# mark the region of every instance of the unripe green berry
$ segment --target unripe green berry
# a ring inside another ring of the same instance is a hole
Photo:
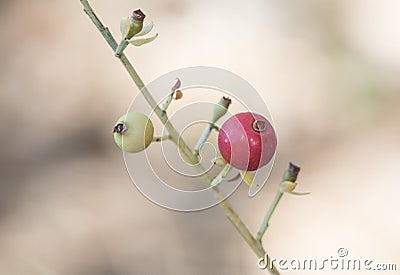
[[[134,153],[142,151],[148,147],[152,141],[154,134],[154,128],[152,123],[150,119],[145,115],[141,113],[134,112],[130,112],[120,117],[113,129],[114,135],[114,139],[117,145],[123,150],[127,152]]]

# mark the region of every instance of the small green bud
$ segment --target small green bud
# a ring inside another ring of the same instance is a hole
[[[215,123],[219,119],[225,115],[228,109],[228,108],[232,101],[227,96],[226,98],[225,96],[221,98],[219,102],[215,105],[213,113],[212,122]]]
[[[130,44],[138,47],[151,42],[157,38],[158,34],[153,35],[152,37],[147,38],[131,39],[143,36],[149,33],[153,28],[153,21],[148,24],[144,25],[144,20],[146,16],[140,9],[133,11],[132,16],[128,17],[122,19],[120,23],[120,29],[122,37],[121,41],[118,45],[115,51],[115,56],[120,58],[125,48]]]
[[[143,26],[143,22],[146,16],[140,9],[136,10],[135,10],[132,15],[129,19],[129,30],[125,38],[126,40],[130,40],[131,38],[142,30]]]
[[[114,139],[119,148],[127,152],[134,153],[142,151],[148,147],[152,141],[154,134],[154,128],[152,123],[150,119],[145,115],[141,113],[134,112],[130,112],[119,118],[113,130],[114,135]]]
[[[282,180],[285,181],[295,182],[300,171],[300,167],[297,166],[292,163],[289,163],[289,165],[288,169],[284,172]]]

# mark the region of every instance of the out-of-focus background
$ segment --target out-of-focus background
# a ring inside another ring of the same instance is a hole
[[[134,9],[141,8],[155,24],[155,31],[160,34],[156,41],[141,48],[128,48],[127,52],[143,77],[147,82],[171,70],[187,66],[204,65],[220,67],[232,71],[246,79],[263,94],[273,116],[279,139],[277,158],[270,180],[259,195],[252,199],[247,198],[247,189],[243,186],[229,199],[252,231],[256,232],[279,184],[279,180],[289,161],[301,165],[298,191],[312,191],[311,195],[303,197],[283,196],[263,243],[272,258],[337,258],[337,248],[348,248],[350,259],[370,259],[377,263],[396,263],[400,270],[399,208],[400,104],[400,2],[394,0],[316,1],[200,1],[178,0],[115,1],[93,0],[92,5],[105,24],[119,39],[119,21]],[[79,1],[60,1],[40,0],[32,1],[0,1],[0,105],[0,274],[267,274],[258,269],[256,257],[226,218],[219,207],[188,214],[170,211],[156,206],[141,195],[127,175],[121,153],[114,144],[110,129],[138,92],[106,43],[84,13]],[[355,274],[363,271],[332,271],[325,269],[324,274]],[[316,271],[302,271],[298,274],[310,274]],[[381,274],[370,270],[368,274]]]

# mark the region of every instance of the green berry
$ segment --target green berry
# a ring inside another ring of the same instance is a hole
[[[114,139],[119,148],[127,152],[134,153],[142,151],[148,147],[152,141],[154,133],[154,128],[152,123],[150,119],[145,115],[141,113],[134,112],[130,112],[120,117],[113,129]]]

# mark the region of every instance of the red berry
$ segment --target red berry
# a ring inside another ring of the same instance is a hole
[[[269,121],[261,115],[249,112],[242,113],[238,113],[230,118],[221,126],[218,138],[218,147],[223,158],[234,167],[241,170],[253,171],[268,164],[274,156],[277,144],[277,140],[275,132]]]

